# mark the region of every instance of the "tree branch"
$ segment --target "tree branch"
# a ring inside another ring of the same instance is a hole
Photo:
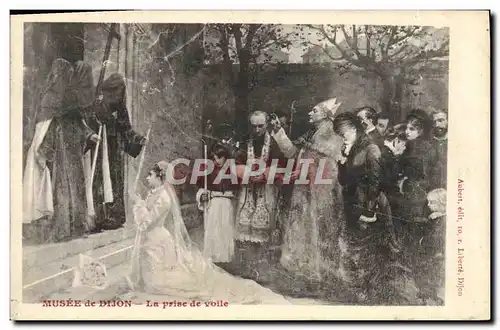
[[[249,26],[249,30],[246,37],[245,45],[244,47],[249,50],[252,44],[253,39],[256,33],[260,28],[263,25],[261,24],[250,24]]]
[[[365,29],[366,43],[366,53],[367,57],[372,58],[371,53],[371,48],[370,41],[371,35],[368,30],[368,25],[365,25]]]
[[[356,65],[366,69],[366,70],[374,73],[381,76],[385,76],[387,74],[381,64],[375,61],[375,57],[371,57],[361,54],[359,50],[358,45],[356,26],[353,24],[353,37],[351,38],[348,34],[344,26],[341,26],[341,29],[344,35],[344,37],[347,43],[356,55],[358,64],[352,63]]]
[[[307,25],[311,28],[320,32],[322,36],[335,46],[337,50],[341,53],[343,58],[351,63],[356,66],[362,68],[379,76],[383,77],[387,75],[387,72],[385,72],[383,67],[378,63],[371,59],[358,53],[357,59],[351,55],[345,50],[340,47],[336,40],[336,35],[337,27],[334,28],[334,34],[332,39],[331,35],[330,37],[324,27],[316,27],[313,25]],[[346,29],[342,26],[343,33]],[[345,39],[349,46],[349,40]],[[347,34],[345,37],[349,37]]]
[[[393,45],[393,41],[397,31],[397,27],[396,26],[392,26],[391,28],[391,32],[388,40],[387,43],[383,49],[382,47],[382,58],[385,62],[388,58],[388,52],[391,45]]]
[[[255,46],[255,51],[258,52],[265,50],[274,45],[279,41],[275,40],[272,40],[272,41],[265,43],[260,43],[260,44]]]
[[[421,52],[416,56],[407,60],[403,60],[402,63],[406,66],[412,66],[423,60],[427,60],[438,57],[448,56],[449,54],[449,40],[447,40],[437,49],[434,50],[424,51]]]
[[[221,35],[221,37],[219,43],[219,47],[222,51],[223,62],[222,62],[227,72],[227,74],[229,78],[229,83],[234,84],[233,72],[232,67],[232,63],[229,52],[229,36],[227,32],[227,26],[224,24],[219,24],[221,25],[217,25],[217,29]]]
[[[410,32],[410,27],[406,32],[406,33],[398,38],[394,38],[392,44],[393,45],[397,44],[406,40],[411,37],[415,35],[416,30],[420,28],[419,26],[411,27],[413,28]]]
[[[183,48],[198,38],[204,31],[206,27],[206,24],[201,30],[194,35],[186,42],[178,47],[172,52],[165,56],[165,60],[167,60],[179,53]]]
[[[235,39],[236,48],[236,52],[239,58],[241,55],[241,51],[243,47],[242,42],[242,33],[240,29],[241,28],[241,24],[232,24],[231,27],[231,31]]]
[[[328,40],[341,54],[343,59],[347,60],[357,66],[358,66],[362,67],[359,61],[351,56],[343,49],[339,46],[336,40],[336,37],[337,27],[335,27],[333,38],[329,36],[327,32],[324,28],[324,26],[320,27],[316,27],[313,25],[306,25],[309,27],[320,32],[324,38]]]
[[[337,57],[335,57],[331,54],[330,53],[327,48],[323,47],[322,45],[311,42],[308,43],[311,44],[311,45],[320,47],[325,54],[331,59],[335,61],[344,60],[344,58],[343,56]]]
[[[342,25],[341,28],[342,31],[345,39],[350,48],[352,49],[358,58],[359,60],[361,56],[361,55],[358,48],[357,41],[356,25],[352,25],[353,31],[353,37],[351,38],[347,32],[344,25]]]
[[[408,44],[404,44],[406,45],[401,46],[398,50],[393,53],[391,57],[394,59],[395,58],[400,54],[406,50],[408,49]]]

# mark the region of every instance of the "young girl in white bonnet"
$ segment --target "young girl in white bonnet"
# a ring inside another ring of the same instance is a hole
[[[418,260],[416,272],[419,274],[418,281],[422,297],[429,304],[443,304],[444,300],[444,277],[445,267],[444,263],[445,249],[446,204],[446,189],[439,188],[431,191],[427,195],[428,205],[430,212],[428,225],[428,229],[425,236],[421,239],[418,256]]]

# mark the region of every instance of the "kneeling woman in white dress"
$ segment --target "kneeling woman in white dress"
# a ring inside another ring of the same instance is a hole
[[[172,171],[167,162],[160,162],[154,166],[148,175],[147,181],[151,189],[145,201],[134,195],[134,218],[140,232],[140,239],[136,241],[138,249],[137,259],[132,264],[132,268],[128,283],[133,289],[152,294],[167,295],[180,298],[205,300],[212,299],[221,299],[234,304],[291,304],[284,297],[265,288],[253,281],[235,277],[216,266],[203,256],[191,241],[181,215],[179,203],[174,189],[166,179],[167,169]],[[131,292],[126,295],[130,296]]]

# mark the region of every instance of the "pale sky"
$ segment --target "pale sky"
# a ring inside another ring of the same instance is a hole
[[[282,50],[290,54],[289,61],[289,62],[293,63],[302,62],[302,58],[301,57],[303,54],[303,46],[299,44],[299,45],[292,46],[292,47],[289,52],[285,49]],[[294,25],[283,25],[283,29],[284,33],[293,33],[294,31]],[[312,33],[310,37],[313,42],[318,42],[318,39],[316,38],[316,34],[313,30]],[[306,27],[303,31],[311,30]],[[304,33],[305,34],[308,32]]]

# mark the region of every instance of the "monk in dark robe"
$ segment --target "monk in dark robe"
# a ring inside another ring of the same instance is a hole
[[[87,125],[84,118],[94,101],[94,87],[91,67],[87,64],[79,61],[73,65],[62,59],[56,59],[53,68],[60,68],[49,79],[47,91],[42,100],[42,107],[37,119],[38,123],[50,119],[50,123],[36,154],[38,164],[43,164],[50,169],[53,200],[53,214],[51,222],[52,240],[59,241],[83,236],[87,226],[87,204],[85,178],[83,163],[83,154],[97,142],[98,136]],[[67,76],[72,77],[66,81]]]
[[[124,78],[121,74],[113,73],[101,85],[102,99],[96,105],[95,110],[96,120],[91,120],[91,127],[98,132],[100,123],[102,127],[102,135],[103,143],[100,144],[97,159],[96,171],[93,183],[93,193],[96,218],[95,231],[110,230],[122,227],[126,221],[125,216],[124,190],[125,180],[125,154],[135,158],[139,155],[145,143],[146,139],[132,129],[126,104],[126,86]]]

